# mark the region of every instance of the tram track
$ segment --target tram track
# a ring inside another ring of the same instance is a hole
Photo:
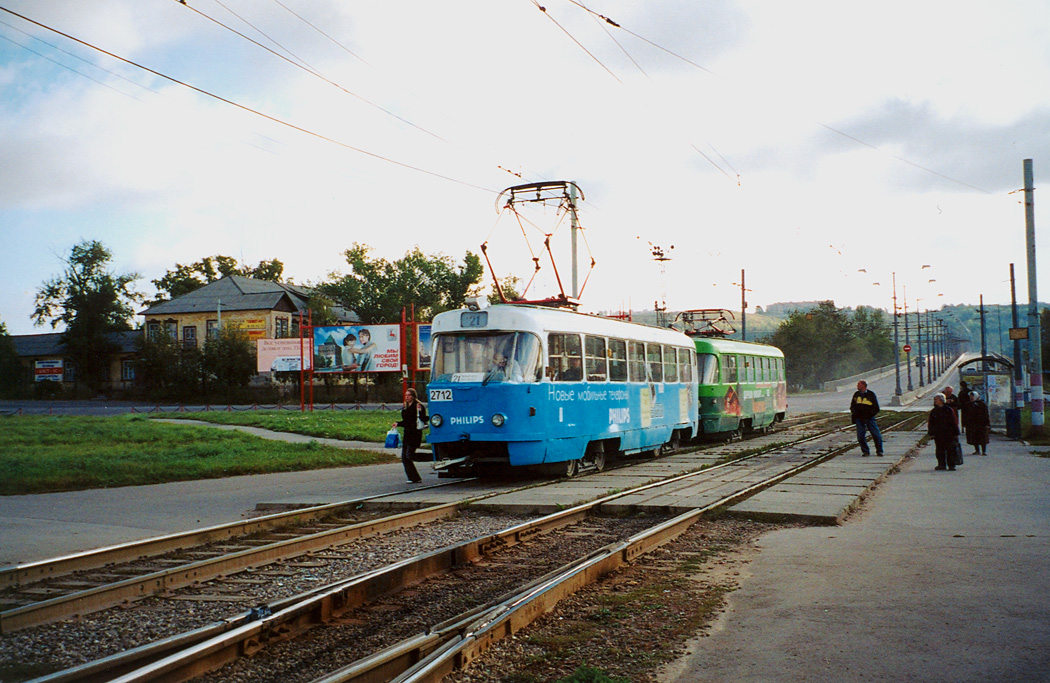
[[[575,509],[521,524],[511,530],[432,553],[427,559],[417,559],[422,565],[402,561],[385,570],[379,570],[357,577],[341,588],[336,585],[326,587],[322,592],[302,599],[294,606],[290,606],[289,599],[279,600],[268,605],[253,618],[251,614],[225,620],[222,634],[215,633],[216,626],[201,631],[197,636],[212,645],[198,644],[193,650],[209,650],[207,669],[216,662],[216,642],[223,642],[222,650],[237,653],[258,648],[265,641],[279,641],[300,630],[305,632],[318,623],[347,619],[348,610],[359,609],[364,603],[361,596],[387,595],[437,572],[447,576],[459,574],[493,561],[491,552],[529,544],[526,540],[543,537],[554,529],[574,524],[603,510],[617,509],[616,501],[621,501],[619,513],[623,513],[622,505],[637,506],[637,497],[644,495],[660,496],[659,489],[666,491],[690,479],[694,481],[705,479],[711,482],[719,480],[719,486],[707,486],[713,491],[721,487],[722,495],[713,497],[708,505],[691,510],[678,516],[695,521],[701,515],[717,509],[816,463],[817,458],[826,459],[835,455],[835,448],[826,448],[823,453],[810,452],[807,458],[809,463],[785,463],[778,474],[768,473],[760,484],[744,484],[744,477],[730,474],[736,469],[746,467],[745,462],[752,462],[751,473],[769,470],[769,462],[763,462],[763,454],[757,454],[661,482],[614,494]],[[654,534],[658,541],[638,539],[615,551],[610,550],[594,551],[605,558],[582,573],[592,578],[612,570],[608,568],[629,561],[639,553],[663,542],[677,534],[666,535],[662,532],[650,531],[640,535]],[[151,680],[158,675],[165,680],[185,680],[185,673],[175,675],[168,670],[162,675],[152,668],[153,673],[141,673],[124,680]],[[165,642],[169,648],[177,644],[181,647],[193,636],[183,635],[166,639],[161,644],[140,649],[160,648]],[[115,669],[109,669],[105,678],[55,678],[47,680],[110,680]],[[572,579],[567,576],[553,583],[571,586],[584,579]],[[137,653],[147,658],[164,658],[161,651],[155,649],[151,654]],[[409,659],[422,657],[422,651],[401,645],[416,655],[407,655]],[[247,638],[239,641],[230,634],[235,631],[247,633]],[[521,617],[508,617],[511,621],[502,620],[504,630],[511,627],[506,625],[518,621]],[[543,613],[535,607],[522,608],[526,614]],[[169,655],[167,666],[171,666],[170,657],[192,657],[192,654]],[[461,650],[453,659],[461,662],[464,657]],[[462,639],[462,624],[455,629]],[[509,571],[499,571],[498,574],[518,575]],[[304,606],[309,600],[317,603],[310,607]],[[619,555],[620,559],[610,559],[609,555]],[[338,680],[372,680],[350,678]],[[424,678],[405,680],[438,680]],[[430,566],[428,570],[421,570],[421,566]],[[511,561],[510,566],[522,563]],[[480,637],[475,634],[472,638],[476,641]],[[284,678],[275,678],[271,680],[288,680]],[[351,617],[357,622],[361,617]],[[806,450],[797,446],[795,450]],[[549,594],[544,600],[552,599]],[[192,667],[194,674],[199,670]],[[485,635],[482,640],[492,637]],[[389,603],[386,608],[389,616]]]
[[[363,509],[401,491],[340,503],[307,508],[55,558],[0,570],[0,634],[83,615],[161,593],[169,592],[336,546],[360,538],[364,538],[457,515],[461,504],[452,504],[387,516],[377,511],[369,512]],[[465,497],[462,504],[477,503],[492,493]],[[458,480],[428,487],[456,487],[473,480]],[[806,429],[806,422],[793,428]],[[537,485],[532,482],[518,488]]]

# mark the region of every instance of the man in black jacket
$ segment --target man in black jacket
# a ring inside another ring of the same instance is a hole
[[[877,456],[883,456],[883,443],[880,430],[874,418],[880,409],[876,395],[872,391],[868,390],[866,381],[862,380],[857,383],[857,389],[852,398],[850,406],[852,421],[856,425],[858,441],[860,445],[863,456],[870,456],[870,451],[866,439],[866,431],[870,431],[875,444]]]

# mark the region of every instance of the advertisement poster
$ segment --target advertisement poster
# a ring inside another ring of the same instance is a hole
[[[266,318],[260,318],[236,319],[235,318],[224,321],[224,326],[244,332],[249,339],[259,340],[265,337],[266,333]]]
[[[416,326],[417,333],[416,338],[416,370],[430,370],[431,366],[431,325],[427,324],[425,325],[421,324]]]
[[[301,357],[305,362],[306,369],[310,369],[312,352],[309,339],[287,338],[280,339],[257,339],[257,372],[264,372],[299,371]],[[300,346],[302,350],[302,356],[300,356]]]
[[[64,367],[63,360],[60,359],[56,360],[35,360],[34,375],[35,382],[48,381],[54,381],[61,382],[63,378]]]
[[[314,327],[314,373],[327,373],[401,372],[400,341],[400,325],[355,325],[348,326]]]

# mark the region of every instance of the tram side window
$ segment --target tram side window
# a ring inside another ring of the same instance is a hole
[[[608,340],[608,357],[609,377],[610,381],[621,382],[627,381],[628,374],[627,363],[627,345],[625,340],[615,339]]]
[[[645,343],[632,341],[628,343],[628,358],[629,380],[633,382],[642,382],[646,381],[645,358]]]
[[[726,382],[731,383],[738,383],[738,360],[736,355],[728,355],[724,356],[726,363]]]
[[[585,365],[586,377],[588,381],[597,381],[602,382],[606,381],[608,375],[607,366],[606,340],[604,337],[586,336],[584,345],[585,351]]]
[[[662,361],[661,346],[657,344],[646,344],[648,372],[649,374],[649,381],[656,382],[662,382]]]
[[[673,383],[678,381],[677,357],[675,348],[666,344],[663,348],[663,378],[665,382]]]
[[[689,349],[680,348],[677,350],[679,373],[679,381],[685,383],[691,383],[693,380],[691,352]]]
[[[744,365],[746,369],[745,381],[752,383],[755,381],[754,357],[750,357],[744,356]]]
[[[582,352],[580,336],[575,334],[549,333],[548,338],[549,363],[548,373],[557,381],[582,381]]]

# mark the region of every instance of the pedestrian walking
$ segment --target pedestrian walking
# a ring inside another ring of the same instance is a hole
[[[404,396],[404,403],[401,413],[401,420],[394,423],[395,427],[399,426],[403,428],[402,449],[401,457],[408,483],[420,483],[422,479],[417,470],[414,463],[414,456],[422,441],[422,430],[425,426],[428,419],[426,407],[418,401],[416,389],[408,388]]]
[[[988,406],[981,398],[980,394],[976,392],[971,392],[969,401],[963,408],[963,420],[966,425],[966,440],[968,444],[974,447],[974,454],[987,455],[987,445],[990,439],[990,418]]]
[[[874,417],[880,410],[877,397],[874,392],[868,389],[866,381],[860,380],[857,384],[857,389],[851,400],[850,409],[852,421],[856,426],[858,442],[863,456],[869,456],[870,452],[865,433],[870,431],[874,442],[877,456],[884,456],[883,443],[881,433]]]
[[[935,441],[937,463],[935,470],[945,470],[954,471],[956,467],[956,451],[959,447],[958,439],[959,429],[956,423],[954,412],[946,403],[946,398],[943,393],[939,393],[934,396],[934,406],[928,417],[928,433]]]

